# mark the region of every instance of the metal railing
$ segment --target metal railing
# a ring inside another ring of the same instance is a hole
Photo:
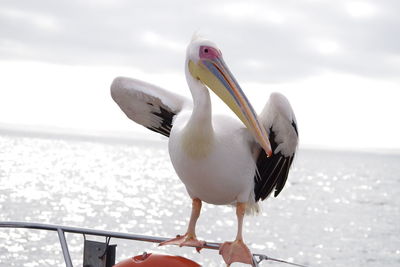
[[[109,238],[125,239],[139,241],[149,242],[156,243],[160,243],[169,240],[169,238],[150,236],[124,233],[108,231],[74,227],[38,223],[24,222],[9,221],[7,222],[0,222],[0,228],[22,228],[42,230],[53,231],[57,231],[62,250],[66,266],[67,267],[73,267],[69,251],[67,242],[65,237],[65,233],[71,233],[87,235],[98,236]],[[302,267],[306,267],[306,266],[289,262],[283,260],[272,258],[262,254],[253,254],[253,266],[258,267],[260,262],[264,260],[268,260]],[[206,242],[202,248],[215,250],[219,250],[221,244],[212,242]]]

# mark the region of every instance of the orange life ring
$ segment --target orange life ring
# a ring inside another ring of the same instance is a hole
[[[160,266],[165,267],[197,267],[202,266],[197,263],[193,261],[183,257],[179,256],[164,255],[149,253],[144,253],[144,254],[132,257],[116,264],[114,267],[134,267],[138,266],[143,267],[156,267]]]

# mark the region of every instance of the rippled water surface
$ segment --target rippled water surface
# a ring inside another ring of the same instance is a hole
[[[39,222],[170,237],[185,232],[191,204],[184,187],[176,176],[170,163],[166,143],[118,144],[71,140],[61,140],[0,135],[0,221],[20,221]],[[245,218],[244,237],[252,251],[313,266],[400,266],[400,157],[393,155],[304,150],[299,152],[287,185],[278,198],[272,198],[263,202],[263,213],[259,216]],[[56,233],[35,230],[13,229],[0,229],[0,266],[65,266]],[[197,228],[199,237],[211,241],[233,240],[236,232],[236,219],[234,210],[230,207],[204,204]],[[184,255],[206,266],[224,266],[216,251],[203,250],[199,255],[191,248],[164,247],[159,249],[155,244],[112,239],[111,243],[117,243],[117,261],[146,251]],[[66,234],[74,266],[82,266],[82,235]],[[287,266],[277,263],[265,262],[260,266]]]

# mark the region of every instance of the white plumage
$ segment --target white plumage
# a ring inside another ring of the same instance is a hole
[[[298,141],[297,125],[297,122],[293,111],[289,102],[286,97],[279,93],[272,93],[270,97],[263,110],[259,116],[262,123],[265,128],[268,129],[272,128],[272,129],[276,134],[276,141],[278,145],[273,152],[274,153],[282,152],[283,155],[288,157],[294,155],[297,147]]]
[[[251,146],[251,137],[246,130],[241,122],[228,116],[214,116],[212,121],[213,129],[212,143],[208,152],[205,156],[191,156],[185,151],[185,147],[181,145],[181,140],[184,138],[185,132],[184,126],[189,116],[187,115],[178,116],[172,129],[169,144],[169,149],[171,160],[179,177],[185,185],[191,198],[198,198],[205,202],[218,205],[225,204],[233,204],[237,202],[248,202],[252,207],[255,203],[254,198],[251,198],[254,186],[254,177],[256,168],[255,161],[252,155]]]

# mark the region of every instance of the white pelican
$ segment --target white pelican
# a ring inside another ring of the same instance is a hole
[[[171,161],[177,174],[186,187],[187,192],[192,199],[192,211],[186,234],[179,236],[164,243],[165,244],[187,245],[201,247],[205,243],[196,239],[195,226],[200,213],[202,201],[217,205],[235,205],[238,223],[236,239],[232,242],[225,242],[219,250],[228,266],[233,262],[252,263],[251,252],[243,242],[242,231],[244,213],[258,211],[258,201],[266,199],[273,191],[276,198],[284,186],[297,148],[298,138],[296,119],[288,100],[281,94],[273,93],[258,117],[235,79],[224,62],[221,52],[214,43],[195,35],[187,48],[185,67],[186,78],[192,95],[193,101],[145,82],[129,78],[117,77],[111,85],[111,96],[130,119],[154,131],[169,137],[169,152]],[[221,115],[212,115],[209,87],[226,103],[239,119]]]

